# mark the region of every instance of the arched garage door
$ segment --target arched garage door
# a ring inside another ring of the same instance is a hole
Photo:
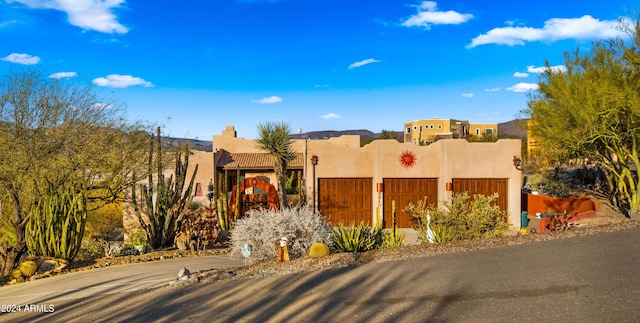
[[[437,178],[383,178],[384,202],[384,228],[393,228],[392,213],[392,201],[396,201],[396,224],[398,228],[409,228],[417,226],[412,220],[412,216],[404,211],[404,208],[411,203],[415,205],[421,200],[427,197],[427,203],[430,205],[437,205],[438,201]]]
[[[371,178],[318,178],[318,209],[327,221],[334,226],[341,224],[347,225],[363,223],[367,225],[372,225],[373,204],[372,199],[373,189],[373,183]]]

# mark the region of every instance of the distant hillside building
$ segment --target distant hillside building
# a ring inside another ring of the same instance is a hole
[[[431,119],[426,119],[410,121],[404,124],[404,142],[421,143],[430,143],[440,139],[454,139],[463,138],[469,134],[469,122],[466,120],[444,119],[435,118]]]
[[[517,138],[527,138],[527,119],[518,119],[503,123],[471,123],[467,120],[445,119],[434,118],[430,119],[415,120],[404,124],[404,142],[420,143],[427,144],[434,142],[440,139],[461,139],[470,135],[477,136],[505,136]]]
[[[497,136],[498,134],[498,124],[494,123],[489,123],[491,124],[470,124],[470,132],[472,135],[479,136]]]

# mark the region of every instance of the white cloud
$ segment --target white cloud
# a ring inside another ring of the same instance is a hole
[[[624,35],[625,34],[617,29],[618,20],[598,20],[589,15],[586,15],[580,18],[555,18],[547,20],[542,28],[524,27],[515,27],[511,26],[507,27],[495,28],[486,33],[475,37],[466,48],[471,48],[482,45],[488,44],[509,45],[507,46],[523,45],[527,42],[539,41],[550,42],[567,39],[611,38]]]
[[[49,74],[49,78],[61,79],[62,78],[71,78],[77,76],[77,73],[75,72],[58,72],[50,75]]]
[[[321,116],[321,118],[327,120],[332,119],[336,119],[340,118],[340,116],[332,112],[329,113],[325,115]]]
[[[533,83],[527,83],[521,82],[510,87],[506,89],[513,92],[527,92],[532,90],[536,90],[540,87],[537,84]]]
[[[270,96],[272,97],[267,97],[262,99],[256,100],[252,100],[252,103],[265,104],[272,104],[282,102],[283,100],[281,97],[277,96]]]
[[[516,71],[513,75],[514,77],[519,78],[525,78],[529,76],[529,73],[517,72]]]
[[[563,73],[567,71],[567,68],[563,65],[559,65],[547,67],[545,66],[539,67],[535,67],[532,65],[528,66],[527,67],[527,71],[531,73],[543,73],[548,69],[549,69],[554,72],[559,73]]]
[[[30,8],[41,9],[51,9],[61,11],[66,13],[70,24],[87,30],[93,30],[104,33],[119,33],[123,34],[128,32],[128,28],[118,22],[113,10],[125,2],[125,0],[8,0],[9,3],[14,2],[20,3]]]
[[[22,53],[13,53],[1,59],[9,62],[14,63],[25,65],[31,65],[38,64],[40,61],[40,57]]]
[[[473,93],[464,93],[463,92],[462,97],[467,98],[472,98],[476,95]]]
[[[330,84],[317,84],[313,86],[316,88],[325,88],[330,86]]]
[[[461,24],[475,17],[471,14],[463,14],[452,10],[446,11],[437,11],[437,3],[433,1],[423,1],[421,4],[416,6],[418,13],[410,17],[402,23],[403,26],[410,27],[422,27],[426,29],[430,29],[432,25],[455,24]]]
[[[348,69],[352,69],[360,67],[368,64],[380,62],[380,60],[370,58],[357,62],[353,63],[349,65]]]
[[[497,88],[488,88],[483,91],[487,92],[498,92],[502,89],[499,87],[495,87]]]
[[[0,21],[0,28],[9,26],[10,25],[18,23],[18,20],[7,20],[5,21]]]
[[[125,88],[131,86],[141,85],[145,87],[153,87],[154,85],[150,82],[138,77],[134,77],[130,75],[109,74],[106,78],[102,77],[94,79],[93,82],[95,85],[108,87],[119,88]]]

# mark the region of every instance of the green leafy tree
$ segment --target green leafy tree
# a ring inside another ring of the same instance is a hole
[[[379,135],[377,139],[394,139],[400,142],[401,142],[400,138],[398,138],[397,133],[394,131],[385,130],[383,129]]]
[[[91,87],[79,81],[49,78],[39,70],[29,69],[10,70],[0,85],[0,156],[0,198],[4,201],[0,217],[8,219],[8,226],[0,232],[12,235],[10,239],[0,238],[7,243],[0,245],[0,275],[7,275],[17,265],[20,258],[27,250],[25,231],[32,210],[49,188],[54,189],[71,186],[84,187],[86,191],[87,201],[92,201],[95,207],[109,203],[121,201],[125,189],[137,180],[132,175],[142,163],[147,142],[140,139],[148,138],[141,124],[127,122],[121,103],[109,96],[100,95]]]
[[[270,154],[273,159],[274,170],[278,183],[278,196],[280,200],[280,204],[284,207],[288,206],[287,196],[285,191],[286,185],[286,173],[289,163],[293,160],[295,155],[292,149],[293,140],[291,136],[291,129],[290,125],[284,122],[266,122],[258,125],[258,138],[256,141],[258,148]]]
[[[638,177],[633,171],[640,168],[639,144],[640,140],[640,25],[637,20],[632,23],[621,23],[620,28],[627,32],[629,39],[615,39],[595,41],[587,54],[577,49],[571,53],[565,53],[566,72],[555,70],[546,62],[547,69],[538,82],[539,90],[531,96],[527,108],[524,112],[530,116],[533,122],[532,131],[542,149],[560,160],[565,158],[586,157],[595,161],[606,171],[611,196],[620,201],[621,209],[634,217],[640,210],[640,197],[638,193]]]
[[[373,139],[371,138],[361,139],[361,143],[360,146],[363,147],[366,145],[371,143],[376,140],[383,139],[394,139],[398,141],[398,142],[402,142],[402,138],[398,138],[396,131],[385,130],[383,129],[377,138]]]

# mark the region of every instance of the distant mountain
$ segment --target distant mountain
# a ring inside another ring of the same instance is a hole
[[[299,134],[292,134],[293,139],[326,139],[334,137],[338,137],[344,135],[359,135],[363,138],[373,138],[377,135],[368,130],[346,130],[340,131],[327,130],[323,131],[315,131]]]
[[[527,133],[528,123],[529,119],[516,119],[511,121],[502,123],[498,123],[497,128],[499,135],[516,137],[519,138],[527,138]]]
[[[315,131],[299,134],[292,134],[293,139],[328,139],[334,137],[339,137],[343,135],[359,135],[362,142],[368,142],[379,138],[380,133],[373,133],[372,131],[366,130],[360,129],[362,130],[351,130],[335,131],[331,130],[321,131]],[[403,132],[391,131],[395,133],[397,138],[402,140],[403,136]]]
[[[191,150],[213,152],[212,141],[199,140],[195,139],[179,138],[164,138],[169,142],[171,146],[176,146],[185,144],[188,144]]]
[[[361,143],[365,143],[379,138],[380,133],[374,133],[368,130],[348,130],[338,131],[329,130],[325,131],[316,131],[299,134],[292,134],[292,139],[306,139],[308,138],[313,140],[322,139],[326,139],[334,137],[339,137],[343,135],[360,135]],[[169,141],[170,145],[175,146],[182,144],[188,143],[191,150],[193,150],[213,152],[212,141],[201,140],[182,138],[164,138]],[[403,136],[403,132],[396,132],[396,137],[402,141]]]

